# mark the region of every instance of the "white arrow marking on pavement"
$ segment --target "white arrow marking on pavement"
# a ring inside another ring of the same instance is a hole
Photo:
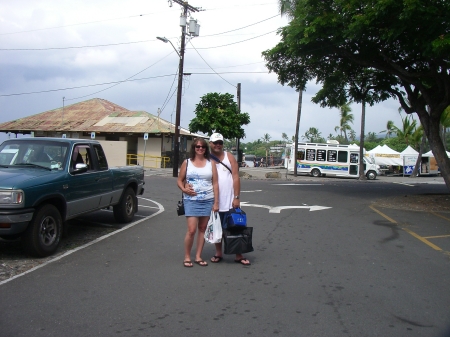
[[[315,211],[328,209],[333,207],[317,206],[318,205],[312,206],[278,206],[272,207],[267,205],[249,204],[246,202],[241,202],[241,205],[253,207],[265,208],[269,209],[269,213],[279,213],[284,209],[305,208],[309,209],[309,211]]]

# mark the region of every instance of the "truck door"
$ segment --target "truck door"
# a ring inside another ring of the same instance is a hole
[[[98,208],[101,196],[97,174],[94,168],[91,154],[89,150],[89,145],[85,144],[76,144],[73,150],[70,162],[69,172],[72,176],[69,182],[69,187],[67,195],[67,214],[69,218]],[[76,164],[86,164],[88,167],[87,171],[79,173],[75,172]]]
[[[352,175],[358,175],[359,167],[359,153],[355,152],[351,152],[350,155],[350,167],[349,174]]]

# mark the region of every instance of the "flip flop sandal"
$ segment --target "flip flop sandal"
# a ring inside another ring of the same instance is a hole
[[[222,261],[223,259],[223,257],[221,256],[214,256],[211,258],[211,262],[214,263],[218,263]]]
[[[235,263],[239,263],[245,266],[249,266],[251,265],[250,261],[246,258],[242,258],[240,259],[234,260]],[[247,261],[249,263],[244,263],[243,261]]]
[[[200,261],[194,261],[195,263],[203,267],[208,266],[208,263],[207,262],[203,260],[198,260]]]
[[[184,261],[183,264],[183,266],[189,268],[193,267],[192,261]]]

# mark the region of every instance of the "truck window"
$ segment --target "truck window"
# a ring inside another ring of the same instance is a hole
[[[315,161],[316,151],[315,149],[307,149],[306,152],[306,160],[311,161]]]
[[[88,171],[94,169],[88,145],[76,145],[73,151],[71,161],[71,169],[75,169],[76,164],[86,164],[88,167]]]
[[[327,159],[330,162],[336,162],[337,158],[337,151],[335,150],[328,150]]]
[[[346,151],[338,151],[338,162],[347,163],[348,161],[348,152]]]
[[[94,145],[95,154],[96,154],[99,165],[99,169],[102,170],[107,170],[108,168],[107,160],[102,147],[98,145]]]
[[[324,150],[318,149],[317,152],[317,161],[326,161],[326,150]]]

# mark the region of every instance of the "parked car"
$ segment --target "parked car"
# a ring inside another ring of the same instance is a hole
[[[41,257],[51,255],[57,249],[67,221],[81,215],[112,206],[115,219],[119,222],[131,222],[138,209],[137,195],[144,194],[144,170],[141,166],[109,167],[101,144],[94,140],[58,138],[21,138],[5,140],[0,146],[0,154],[8,155],[15,151],[14,158],[7,160],[0,165],[0,237],[4,239],[16,239],[20,236],[24,247],[30,254]]]

